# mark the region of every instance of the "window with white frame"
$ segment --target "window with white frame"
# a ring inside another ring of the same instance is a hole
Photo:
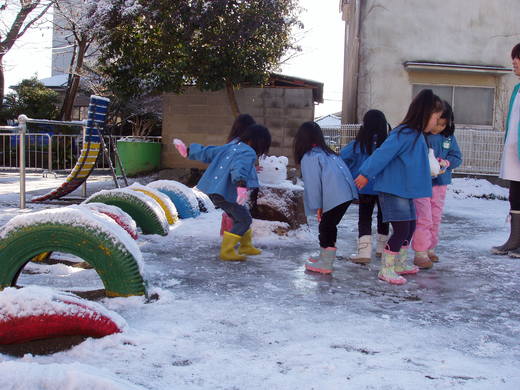
[[[412,84],[412,93],[414,97],[423,89],[432,89],[434,93],[451,105],[454,111],[455,121],[456,125],[461,125],[493,127],[495,87],[478,87],[450,85],[440,85]]]

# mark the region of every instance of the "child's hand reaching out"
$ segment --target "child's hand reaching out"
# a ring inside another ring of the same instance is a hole
[[[175,138],[173,141],[174,146],[182,157],[186,158],[188,154],[187,152],[187,148],[183,141],[179,139]]]

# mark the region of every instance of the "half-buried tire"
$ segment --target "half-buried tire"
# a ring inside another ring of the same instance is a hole
[[[194,218],[200,215],[199,203],[192,189],[179,182],[171,180],[159,180],[147,184],[147,187],[153,188],[167,195],[171,199],[175,206],[181,219],[190,218]]]
[[[142,275],[142,255],[135,241],[119,226],[109,219],[89,212],[78,206],[69,207],[42,211],[13,218],[0,230],[0,290],[6,287],[15,286],[19,275],[26,263],[35,256],[44,252],[53,251],[72,254],[81,258],[90,264],[97,272],[104,285],[107,296],[123,296],[142,295],[146,293],[145,284]]]
[[[143,234],[156,234],[164,236],[168,235],[169,229],[168,222],[164,211],[156,201],[143,193],[137,191],[126,189],[114,189],[116,190],[101,191],[88,198],[84,203],[89,203],[96,202],[116,206],[131,216],[141,230]]]
[[[176,207],[169,197],[165,194],[153,188],[144,186],[137,183],[133,183],[132,185],[126,188],[136,191],[141,192],[155,200],[161,207],[164,212],[169,225],[172,225],[177,222],[179,218],[178,213]]]

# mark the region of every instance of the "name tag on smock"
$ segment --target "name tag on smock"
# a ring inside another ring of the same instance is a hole
[[[451,145],[451,139],[447,139],[445,140],[444,140],[442,145],[443,149],[449,149]]]

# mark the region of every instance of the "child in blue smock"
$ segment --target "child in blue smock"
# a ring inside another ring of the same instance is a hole
[[[462,161],[462,155],[454,135],[455,129],[453,110],[450,105],[444,100],[444,111],[434,129],[426,136],[427,144],[433,151],[441,166],[441,173],[432,178],[432,197],[414,199],[417,217],[417,225],[412,242],[412,246],[415,252],[414,264],[423,269],[431,268],[439,259],[434,250],[438,243],[440,226],[446,195],[447,185],[451,183],[452,170],[461,165]]]
[[[382,265],[377,277],[382,280],[392,284],[406,284],[406,279],[400,275],[417,273],[420,268],[407,264],[407,254],[409,245],[416,226],[416,217],[413,198],[432,197],[432,186],[428,156],[428,147],[423,133],[429,133],[435,126],[443,111],[443,104],[440,98],[433,94],[432,90],[427,89],[420,92],[413,100],[403,121],[398,127],[391,131],[387,139],[363,164],[359,170],[359,175],[355,180],[357,187],[361,190],[370,180],[374,180],[374,190],[379,192],[379,199],[382,209],[384,222],[391,222],[393,232],[383,252]]]
[[[352,262],[360,264],[366,264],[371,261],[372,247],[372,215],[376,204],[378,209],[377,214],[377,229],[378,235],[377,239],[376,256],[380,257],[388,239],[389,229],[389,224],[382,221],[382,213],[378,198],[378,193],[373,189],[374,181],[370,181],[359,193],[358,242],[358,249],[357,254],[350,256]],[[366,159],[385,141],[390,127],[383,112],[373,109],[367,112],[364,116],[362,125],[355,139],[348,144],[340,151],[340,155],[347,165],[352,173],[353,177],[357,177],[359,169]]]
[[[235,118],[227,138],[227,143],[236,143],[240,142],[240,138],[248,127],[256,123],[253,117],[248,114],[241,114]],[[249,193],[250,203],[255,203],[258,195],[259,181],[258,183],[257,167],[253,166],[252,170],[248,179],[247,186]],[[233,221],[229,215],[225,212],[222,213],[221,229],[220,233],[222,236],[224,231],[230,231],[233,225]]]
[[[300,127],[295,137],[294,144],[294,152],[295,162],[300,165],[304,186],[304,204],[306,215],[316,215],[319,222],[319,236],[320,252],[318,257],[312,257],[304,264],[307,270],[320,273],[329,274],[333,271],[333,262],[336,257],[337,226],[354,198],[357,198],[357,190],[354,184],[351,173],[341,158],[326,145],[321,128],[314,122],[305,122]]]
[[[232,230],[224,232],[220,252],[220,259],[238,261],[245,260],[247,255],[256,255],[262,252],[252,245],[252,230],[250,229],[252,218],[248,208],[245,204],[247,200],[247,185],[257,157],[268,152],[271,142],[271,136],[267,127],[255,124],[248,127],[236,141],[220,146],[205,146],[194,143],[190,145],[189,149],[179,140],[174,140],[175,145],[181,155],[190,159],[210,164],[197,185],[198,189],[207,194],[215,205],[227,213],[233,220]],[[234,247],[239,243],[238,254]]]

